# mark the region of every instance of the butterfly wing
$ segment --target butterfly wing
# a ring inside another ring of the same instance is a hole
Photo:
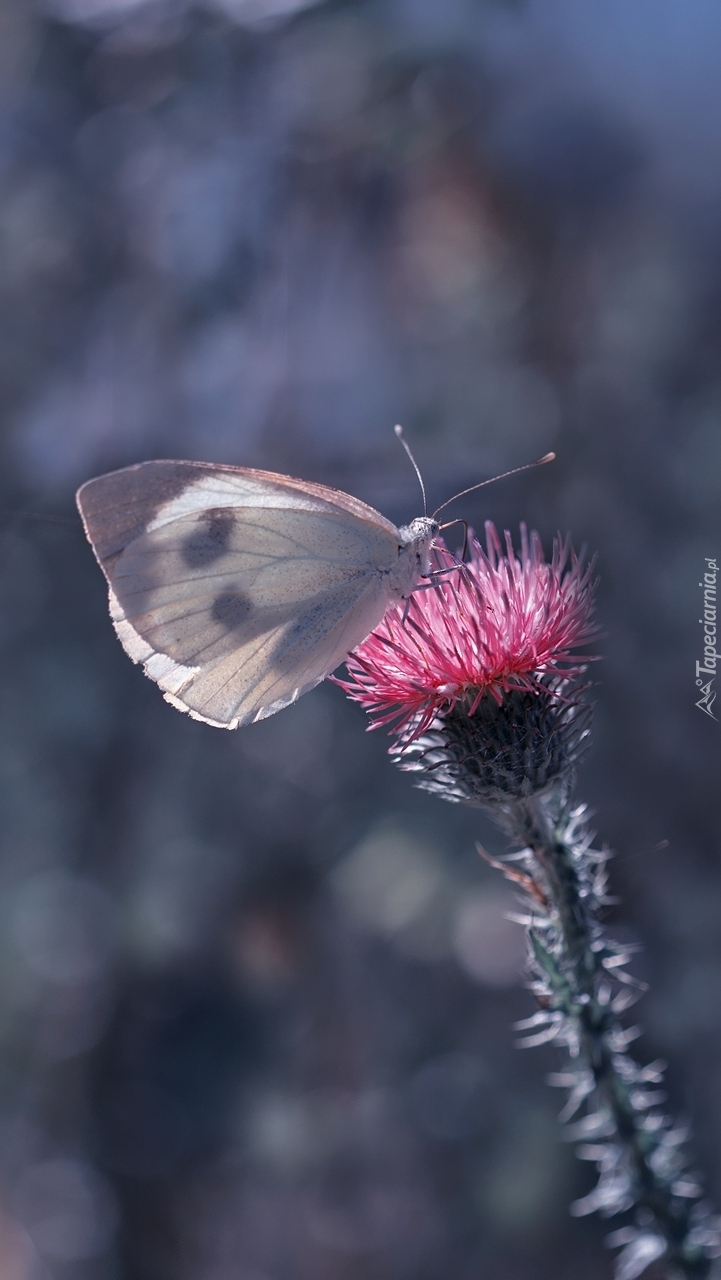
[[[398,557],[398,534],[393,525],[370,507],[338,491],[266,472],[196,463],[148,462],[88,481],[78,492],[78,504],[89,539],[109,582],[111,615],[124,648],[160,686],[168,700],[197,718],[229,729],[273,714],[324,679],[379,622],[390,600],[388,580]]]

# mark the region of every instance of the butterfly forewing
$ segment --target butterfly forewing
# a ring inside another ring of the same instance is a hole
[[[266,473],[188,463],[149,463],[90,481],[77,497],[87,532],[111,586],[111,612],[120,638],[130,656],[141,662],[174,704],[211,723],[234,727],[278,710],[328,675],[380,620],[389,602],[387,580],[398,554],[398,531],[373,509],[339,492]]]

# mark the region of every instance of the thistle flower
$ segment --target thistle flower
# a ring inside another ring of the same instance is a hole
[[[545,560],[539,536],[522,525],[520,555],[516,555],[508,531],[504,549],[492,523],[486,523],[486,551],[471,534],[469,562],[461,567],[439,538],[435,551],[436,569],[442,573],[430,589],[415,591],[405,613],[401,604],[388,611],[381,624],[347,660],[348,679],[338,683],[371,714],[372,726],[391,725],[395,761],[419,774],[419,785],[448,799],[493,806],[543,792],[573,767],[587,736],[589,709],[578,681],[586,668],[576,651],[597,633],[590,619],[595,585],[592,565],[585,567],[566,541],[555,540],[550,564]]]
[[[415,772],[420,785],[448,799],[487,807],[519,850],[499,859],[483,855],[521,891],[529,950],[527,970],[539,1010],[516,1027],[529,1033],[525,1046],[553,1042],[568,1052],[564,1070],[549,1079],[570,1092],[560,1120],[576,1119],[569,1136],[580,1139],[579,1157],[595,1162],[599,1176],[595,1189],[572,1206],[573,1214],[632,1215],[607,1241],[618,1248],[614,1280],[636,1280],[652,1262],[664,1256],[667,1277],[704,1280],[721,1252],[721,1220],[710,1212],[683,1148],[685,1133],[661,1111],[662,1064],[639,1065],[627,1051],[639,1028],[625,1028],[621,1017],[640,994],[640,985],[625,971],[633,950],[608,938],[600,920],[606,897],[607,851],[594,849],[585,806],[571,803],[573,767],[589,735],[590,709],[582,680],[586,667],[576,651],[597,633],[591,618],[594,589],[593,564],[584,568],[567,541],[555,540],[551,562],[545,561],[539,537],[522,527],[520,556],[505,533],[505,551],[492,524],[488,523],[486,552],[472,536],[470,562],[461,566],[439,540],[435,553],[437,574],[425,590],[417,589],[407,607],[389,609],[381,624],[347,660],[348,679],[337,682],[371,714],[371,727],[390,725],[396,763]]]

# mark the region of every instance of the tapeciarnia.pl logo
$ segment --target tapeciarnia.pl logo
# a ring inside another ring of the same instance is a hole
[[[703,591],[703,617],[698,620],[704,629],[704,657],[703,662],[696,661],[696,686],[701,690],[701,699],[694,704],[713,719],[717,719],[712,710],[716,697],[716,692],[712,687],[717,673],[716,664],[719,656],[716,650],[716,637],[717,633],[716,620],[716,581],[718,570],[715,558],[707,558],[705,560],[707,567],[703,580],[699,585]]]

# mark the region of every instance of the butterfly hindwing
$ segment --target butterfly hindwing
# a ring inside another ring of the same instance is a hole
[[[306,609],[295,610],[285,622],[232,649],[228,654],[189,672],[187,668],[163,669],[157,677],[170,702],[198,718],[230,728],[266,717],[288,705],[327,676],[380,620],[387,603],[375,583],[371,583],[360,598],[356,589],[340,588],[324,600],[322,627],[318,626],[318,609],[312,602]],[[152,658],[146,669],[155,676]],[[178,681],[179,693],[174,693]]]

